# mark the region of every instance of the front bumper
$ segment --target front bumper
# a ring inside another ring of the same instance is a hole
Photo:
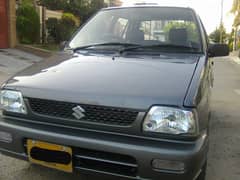
[[[73,147],[75,152],[77,152],[79,157],[83,157],[86,163],[91,162],[86,166],[81,163],[74,162],[74,170],[86,173],[97,173],[132,179],[152,179],[157,180],[161,179],[168,180],[193,180],[200,171],[206,161],[208,148],[208,137],[204,132],[197,140],[189,142],[179,141],[144,139],[139,137],[131,137],[94,132],[87,132],[76,130],[72,130],[41,125],[36,125],[19,122],[10,122],[0,121],[0,131],[6,132],[11,134],[13,138],[12,143],[0,142],[0,152],[6,155],[25,160],[28,160],[25,144],[26,139],[33,139]],[[177,162],[181,162],[185,164],[185,171],[157,170],[152,169],[152,163],[153,159],[166,160]],[[89,157],[94,153],[94,157]]]

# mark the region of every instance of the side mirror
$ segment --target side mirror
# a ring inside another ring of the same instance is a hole
[[[63,51],[67,45],[68,43],[68,41],[62,41],[59,46],[61,52],[62,51]]]
[[[209,57],[217,57],[224,56],[228,56],[230,51],[228,45],[224,44],[210,44],[209,47],[208,51]]]

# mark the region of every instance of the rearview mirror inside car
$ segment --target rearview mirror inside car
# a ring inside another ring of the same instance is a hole
[[[208,51],[209,57],[213,57],[228,56],[229,54],[229,48],[227,44],[210,44],[209,47]]]

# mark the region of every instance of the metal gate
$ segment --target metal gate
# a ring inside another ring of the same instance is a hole
[[[8,48],[8,24],[7,7],[7,1],[9,0],[0,0],[0,48]]]

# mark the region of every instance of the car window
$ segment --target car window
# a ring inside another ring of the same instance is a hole
[[[189,43],[193,42],[198,43],[199,41],[199,37],[197,32],[197,28],[195,24],[193,22],[189,21],[167,21],[155,20],[153,21],[145,21],[141,22],[140,30],[143,31],[144,35],[144,40],[158,40],[164,42],[168,41],[169,39],[169,34],[170,30],[174,28],[177,29],[186,29],[188,39],[187,39]]]
[[[117,37],[124,39],[126,39],[126,32],[128,24],[128,19],[120,18],[116,21],[116,25],[115,23],[114,28],[113,34]]]
[[[170,44],[175,45],[179,45],[201,49],[201,44],[198,26],[191,10],[186,8],[175,8],[147,7],[141,8],[129,8],[109,9],[101,11],[86,24],[76,35],[69,44],[72,48],[91,45],[93,44],[112,43],[128,43],[142,45]]]

